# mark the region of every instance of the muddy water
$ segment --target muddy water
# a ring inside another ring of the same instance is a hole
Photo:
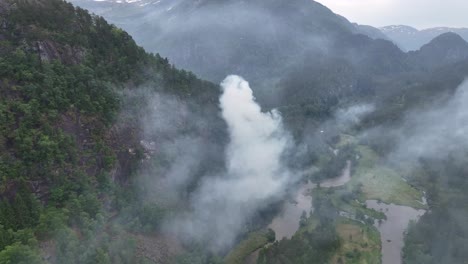
[[[425,210],[417,210],[411,207],[380,203],[374,200],[366,201],[367,207],[385,213],[388,219],[380,223],[377,220],[375,224],[381,235],[382,251],[382,264],[402,264],[401,255],[401,251],[404,245],[404,234],[411,220],[417,221],[425,212]]]
[[[275,231],[277,240],[280,240],[284,237],[290,239],[299,228],[299,223],[301,215],[305,211],[308,216],[313,209],[312,206],[312,197],[309,195],[312,189],[316,187],[315,183],[310,183],[303,184],[298,190],[293,200],[284,204],[282,211],[278,216],[274,218],[272,222],[268,227]],[[325,188],[337,187],[346,184],[351,178],[351,163],[349,160],[346,167],[340,176],[323,182],[321,182],[321,186]]]
[[[298,230],[300,217],[305,210],[308,216],[312,208],[312,198],[309,194],[310,190],[314,188],[314,184],[310,183],[302,185],[297,192],[295,197],[293,201],[286,202],[283,207],[282,212],[278,216],[274,218],[272,222],[268,227],[275,231],[277,240],[281,240],[283,237],[291,238],[294,233]]]
[[[375,224],[381,235],[382,251],[382,264],[401,264],[401,251],[404,245],[404,234],[411,220],[417,221],[426,211],[424,210],[417,210],[408,206],[389,205],[372,200],[366,201],[367,207],[377,211],[381,211],[386,214],[387,220],[380,223],[377,220]],[[275,231],[277,240],[281,240],[284,237],[291,238],[298,229],[300,217],[305,210],[308,215],[313,210],[312,205],[312,197],[308,194],[317,186],[313,183],[309,183],[301,185],[297,192],[294,201],[285,203],[282,212],[272,222],[268,227]],[[326,188],[338,187],[343,185],[350,181],[351,177],[351,170],[352,166],[349,160],[343,172],[339,177],[324,181],[320,183],[321,187]],[[254,255],[253,259],[257,259]]]

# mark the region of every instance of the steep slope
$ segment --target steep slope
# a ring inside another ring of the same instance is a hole
[[[390,40],[382,31],[381,29],[377,28],[367,25],[362,25],[354,23],[353,23],[358,31],[359,32],[373,39],[379,39]]]
[[[326,105],[345,100],[352,100],[352,96],[361,96],[364,91],[370,93],[368,85],[373,79],[390,78],[403,73],[423,71],[430,67],[464,60],[463,56],[449,60],[438,61],[431,52],[422,52],[406,54],[390,42],[374,28],[353,24],[316,2],[303,0],[285,1],[267,1],[263,0],[249,1],[236,0],[222,1],[188,1],[184,0],[172,1],[109,1],[97,2],[89,0],[77,0],[77,4],[88,7],[103,15],[130,31],[143,46],[150,50],[156,50],[182,68],[191,70],[203,77],[216,82],[233,73],[241,75],[254,84],[256,96],[262,104],[269,107],[288,106],[297,106],[319,100]],[[410,35],[418,34],[415,28],[394,26],[385,28],[384,33],[398,32]],[[451,47],[443,46],[453,51]]]
[[[464,28],[454,28],[444,27],[430,28],[422,30],[418,30],[409,26],[399,25],[398,26],[394,25],[395,26],[388,26],[380,28],[383,34],[385,35],[402,49],[406,51],[412,51],[420,49],[424,45],[428,43],[433,39],[438,36],[445,33],[451,32],[455,33],[459,35],[467,41],[468,41],[468,29]]]
[[[137,200],[137,189],[132,176],[148,151],[140,142],[143,136],[139,116],[146,108],[145,93],[139,86],[145,86],[150,92],[167,94],[186,102],[191,112],[203,112],[205,127],[190,127],[190,121],[182,120],[180,126],[208,142],[222,142],[224,125],[217,115],[219,90],[216,85],[197,79],[193,74],[178,70],[158,55],[149,54],[135,44],[128,34],[98,17],[60,0],[11,1],[0,0],[0,157],[0,263],[138,263],[145,255],[136,249],[141,247],[133,239],[133,234],[142,231],[143,225],[155,231],[164,210],[153,204]],[[212,168],[219,155],[206,158]],[[112,222],[121,218],[117,226]],[[190,108],[191,104],[204,106]],[[42,257],[38,256],[40,246]],[[133,98],[137,103],[128,100]]]
[[[427,69],[455,63],[468,59],[468,43],[461,37],[455,33],[449,32],[450,33],[445,33],[435,38],[427,44],[421,47],[421,49],[417,51],[408,53],[408,58],[413,64],[418,65],[423,69]]]
[[[145,28],[139,28],[135,35],[139,37],[143,36],[143,32],[154,32],[151,36],[144,37],[140,42],[146,47],[159,49],[162,55],[168,57],[179,67],[192,70],[201,76],[210,80],[219,81],[227,74],[234,73],[242,75],[252,81],[264,79],[268,76],[279,75],[288,65],[292,64],[308,50],[324,50],[329,38],[348,32],[353,29],[347,21],[336,16],[327,9],[320,5],[310,1],[296,1],[291,2],[277,1],[200,1],[196,2],[185,1],[168,11],[156,17],[153,12],[145,22]]]
[[[322,78],[321,83],[328,91],[321,91],[335,98],[326,101],[337,101],[358,90],[357,80],[372,74],[391,74],[408,71],[403,53],[390,42],[381,40],[374,40],[360,33],[357,27],[320,4],[310,0],[278,1],[267,1],[263,0],[249,1],[234,0],[228,1],[163,1],[118,3],[113,1],[99,2],[83,0],[75,2],[97,12],[131,32],[139,43],[150,50],[156,50],[174,62],[176,66],[193,71],[202,77],[216,82],[233,73],[242,75],[256,87],[256,96],[262,104],[273,107],[298,104],[288,99],[294,97],[312,101],[314,93],[322,88],[308,86],[315,82],[300,80],[295,84],[287,80],[300,76],[291,69],[315,68],[329,73],[333,71],[340,72],[341,67],[350,68],[344,73],[353,72],[351,78],[333,74]],[[278,90],[282,93],[293,89],[296,95],[287,97],[276,96]],[[300,74],[301,78],[309,78],[309,74]],[[290,87],[285,84],[295,85]]]
[[[148,49],[160,51],[178,66],[191,70],[212,81],[219,81],[228,74],[240,74],[251,83],[258,101],[266,108],[280,108],[294,135],[302,135],[308,126],[301,125],[330,118],[337,107],[348,102],[365,101],[388,94],[384,87],[394,87],[395,83],[408,90],[414,80],[431,73],[437,67],[463,60],[464,56],[451,60],[446,60],[429,52],[405,53],[390,41],[372,38],[360,33],[359,27],[338,16],[325,7],[313,1],[304,0],[282,1],[267,1],[263,0],[247,1],[236,0],[224,1],[189,1],[185,0],[171,1],[131,1],[119,3],[114,1],[97,2],[88,0],[80,0],[79,5],[87,6],[130,31],[140,43]],[[401,83],[400,79],[409,79],[408,83]],[[450,45],[444,47],[451,50]]]
[[[320,4],[313,1],[296,0],[287,2],[283,1],[229,1],[177,1],[137,2],[128,3],[81,1],[76,3],[96,11],[130,31],[143,46],[149,49],[157,49],[163,56],[167,56],[179,67],[191,70],[205,78],[218,82],[228,73],[239,73],[251,81],[264,80],[271,77],[281,79],[284,71],[295,64],[302,64],[302,58],[309,53],[332,54],[336,51],[329,48],[339,37],[341,42],[348,35],[361,32],[357,27]],[[105,12],[93,5],[113,6]],[[121,17],[119,13],[127,13],[127,18]],[[362,42],[368,42],[363,35]],[[366,51],[356,51],[362,54]],[[353,47],[358,50],[362,47]]]

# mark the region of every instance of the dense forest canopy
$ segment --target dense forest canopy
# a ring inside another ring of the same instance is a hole
[[[167,60],[157,55],[147,53],[135,43],[127,33],[80,8],[59,0],[46,1],[2,1],[0,7],[2,26],[0,32],[0,125],[0,209],[0,263],[41,263],[45,260],[57,263],[134,263],[138,261],[133,239],[122,233],[124,229],[106,230],[116,212],[129,208],[132,218],[126,220],[135,230],[157,225],[163,210],[154,205],[137,203],[132,177],[145,152],[139,143],[141,131],[139,122],[132,116],[122,116],[121,110],[130,111],[124,93],[131,93],[143,84],[156,91],[205,105],[206,109],[215,108],[219,89],[215,85],[199,80],[191,73],[175,69]],[[139,100],[137,109],[140,113],[145,107],[144,97]],[[46,256],[40,257],[39,248],[46,251]]]

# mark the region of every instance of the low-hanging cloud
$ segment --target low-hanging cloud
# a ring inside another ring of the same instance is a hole
[[[192,207],[190,211],[182,216],[179,215],[175,221],[171,221],[171,229],[176,231],[180,235],[207,242],[212,250],[221,250],[231,245],[245,226],[247,220],[257,211],[280,199],[283,195],[288,185],[294,181],[294,177],[282,162],[282,156],[290,143],[290,135],[284,130],[281,117],[277,111],[262,112],[260,107],[256,102],[249,84],[239,76],[229,76],[222,82],[223,94],[220,99],[220,104],[222,115],[228,126],[230,141],[226,150],[226,173],[213,177],[205,177],[192,198]]]
[[[340,109],[335,113],[335,118],[337,123],[343,126],[350,126],[354,125],[359,124],[363,116],[372,112],[375,110],[375,106],[372,104],[361,104],[359,105],[355,105],[348,108]]]
[[[468,106],[466,103],[468,100],[468,81],[466,81],[457,88],[457,90],[449,100],[433,104],[430,109],[425,109],[411,112],[406,117],[402,128],[391,132],[397,135],[399,144],[395,151],[390,156],[391,159],[399,161],[415,161],[420,158],[442,158],[450,153],[465,150],[468,146]]]
[[[218,125],[222,121],[214,113],[208,116],[203,114],[208,111],[216,111],[217,107],[197,104],[173,95],[144,91],[138,98],[138,102],[145,101],[146,105],[140,119],[142,130],[140,143],[145,150],[147,160],[141,168],[138,179],[144,191],[141,195],[143,200],[155,202],[162,206],[175,206],[181,203],[186,199],[192,185],[196,185],[200,177],[210,170],[214,171],[218,170],[223,166],[222,159],[218,158],[219,154],[223,152],[224,143],[213,134],[219,133],[223,134],[225,127]]]
[[[468,81],[464,81],[455,91],[452,95],[442,94],[439,99],[433,99],[418,107],[404,112],[400,120],[389,125],[377,126],[360,132],[359,138],[363,141],[375,146],[381,152],[386,156],[385,160],[392,165],[410,167],[417,165],[421,159],[427,159],[442,160],[449,155],[460,153],[468,148],[468,107],[466,103],[468,99]]]

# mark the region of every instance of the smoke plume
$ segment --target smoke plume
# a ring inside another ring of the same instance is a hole
[[[226,173],[213,177],[205,177],[192,199],[192,207],[190,211],[176,221],[173,227],[180,234],[210,243],[211,250],[222,250],[229,246],[243,229],[247,220],[258,210],[281,198],[286,188],[293,178],[290,172],[282,163],[282,156],[290,143],[290,137],[283,127],[281,116],[276,111],[262,112],[260,107],[256,102],[249,84],[239,76],[229,76],[221,84],[223,91],[220,101],[222,116],[228,126],[230,141],[226,150]]]

